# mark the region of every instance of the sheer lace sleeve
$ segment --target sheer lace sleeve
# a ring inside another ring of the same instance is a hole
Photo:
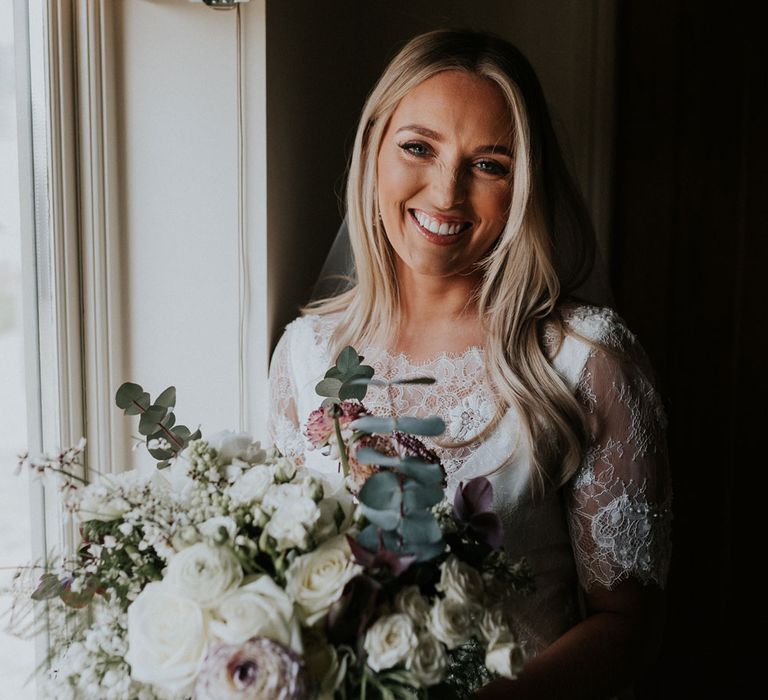
[[[591,434],[591,440],[582,465],[570,484],[569,499],[569,524],[579,579],[585,591],[596,585],[611,589],[617,582],[629,577],[664,587],[671,557],[671,507],[672,493],[665,439],[666,419],[659,397],[650,379],[651,373],[643,351],[626,328],[606,339],[619,353],[608,350],[591,350],[578,381],[577,396],[585,410]]]
[[[268,432],[271,440],[283,454],[291,458],[298,464],[303,464],[305,444],[297,411],[297,394],[291,354],[291,343],[292,329],[290,325],[279,341],[272,358],[269,374],[270,406],[268,422]]]

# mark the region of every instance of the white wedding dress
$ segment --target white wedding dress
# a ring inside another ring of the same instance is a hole
[[[583,613],[580,592],[598,585],[609,589],[628,576],[664,587],[670,562],[671,488],[664,437],[665,417],[641,348],[614,311],[582,305],[570,311],[566,321],[577,333],[625,355],[597,349],[576,336],[566,336],[552,364],[584,406],[592,437],[581,468],[569,484],[541,499],[532,498],[528,446],[520,437],[517,414],[510,409],[486,439],[461,448],[443,448],[426,439],[427,445],[438,453],[446,470],[450,497],[460,482],[486,474],[494,487],[495,508],[503,520],[506,550],[514,557],[526,556],[535,575],[536,592],[516,598],[511,615],[516,621],[518,636],[534,655],[574,625]],[[387,389],[370,387],[364,403],[370,412],[380,415],[438,415],[446,421],[448,437],[459,442],[478,434],[494,414],[494,403],[485,374],[483,348],[472,347],[459,355],[441,354],[426,362],[413,362],[403,354],[392,355],[382,348],[357,348],[381,379],[430,375],[438,381],[432,385],[408,385]],[[270,427],[271,438],[283,453],[326,475],[338,474],[338,463],[312,449],[302,432],[307,415],[321,403],[313,388],[336,359],[329,356],[328,343],[336,321],[334,316],[303,316],[289,324],[276,349],[270,371],[272,417]]]

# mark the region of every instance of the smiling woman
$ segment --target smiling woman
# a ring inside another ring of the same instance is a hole
[[[592,266],[593,230],[580,194],[565,166],[539,83],[528,61],[506,41],[482,32],[439,30],[413,38],[389,64],[364,106],[351,159],[346,204],[356,277],[353,289],[315,304],[287,327],[272,360],[272,437],[284,453],[329,477],[338,470],[334,460],[312,451],[301,430],[315,402],[313,389],[330,361],[345,344],[357,347],[382,380],[432,374],[436,383],[370,389],[365,408],[379,415],[440,415],[448,426],[446,433],[426,442],[445,466],[449,496],[470,479],[484,475],[493,484],[494,508],[504,524],[504,546],[511,558],[526,557],[536,575],[535,593],[503,603],[503,612],[529,659],[518,680],[497,680],[478,692],[484,698],[604,698],[623,694],[657,653],[670,551],[671,492],[664,437],[665,418],[641,346],[613,310],[587,305],[577,290]]]

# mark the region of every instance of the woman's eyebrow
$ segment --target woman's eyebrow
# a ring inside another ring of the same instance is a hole
[[[415,124],[410,125],[406,125],[399,128],[395,133],[399,133],[405,131],[412,131],[428,138],[430,138],[436,141],[442,141],[442,136],[438,133],[426,127]]]
[[[396,130],[396,134],[406,131],[414,132],[438,142],[443,142],[443,137],[437,132],[422,125],[414,124],[402,126]],[[494,144],[481,146],[474,150],[474,154],[480,154],[487,153],[504,155],[511,158],[513,157],[512,151],[507,147],[498,143]]]

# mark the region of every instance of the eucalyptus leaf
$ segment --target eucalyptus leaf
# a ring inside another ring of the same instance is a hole
[[[421,418],[405,416],[397,418],[397,429],[406,433],[425,436],[437,436],[441,434],[445,431],[445,423],[441,418],[434,416],[426,418]]]
[[[369,524],[359,533],[355,539],[362,547],[371,552],[375,552],[379,549],[380,539],[380,531],[378,527],[372,524]]]
[[[141,416],[139,422],[139,432],[143,435],[149,435],[155,432],[157,427],[166,416],[167,408],[160,406],[152,405]]]
[[[175,454],[172,450],[162,449],[149,449],[148,451],[153,458],[157,460],[168,460],[175,456]]]
[[[369,507],[361,503],[359,507],[363,515],[373,524],[385,530],[393,530],[397,528],[400,522],[401,518],[399,510],[381,510]]]
[[[399,510],[402,498],[398,477],[390,471],[383,471],[375,474],[367,479],[358,496],[360,503],[370,508],[380,510]]]
[[[442,532],[434,515],[428,511],[423,511],[409,514],[402,518],[398,530],[406,543],[436,543],[442,540]]]
[[[392,418],[384,418],[372,416],[363,416],[350,423],[349,426],[354,430],[358,430],[370,433],[392,433],[396,428],[395,420]]]
[[[176,404],[176,389],[174,386],[170,386],[159,395],[155,401],[155,405],[159,405],[168,408],[173,408]]]
[[[342,380],[335,378],[328,378],[322,380],[316,385],[315,390],[318,395],[326,397],[338,397],[340,389],[342,385]]]
[[[337,359],[336,364],[337,368],[342,374],[346,374],[355,368],[360,365],[360,357],[354,348],[350,346],[346,346],[340,353]]]
[[[189,441],[192,441],[200,439],[203,436],[199,427],[190,435],[189,436]]]
[[[340,400],[356,399],[362,401],[366,395],[367,387],[363,385],[356,385],[348,381],[342,384],[338,392],[338,396]]]
[[[62,583],[56,575],[51,573],[46,573],[41,576],[38,586],[31,595],[31,598],[36,601],[40,601],[50,599],[58,596],[63,587]]]
[[[370,447],[363,447],[356,451],[355,456],[356,460],[361,464],[368,465],[374,465],[392,467],[397,467],[401,466],[402,461],[401,457],[385,455]]]
[[[116,393],[115,400],[118,407],[122,409],[126,409],[137,399],[145,393],[142,387],[137,384],[129,382],[124,382],[118,389]]]
[[[407,457],[400,460],[400,463],[391,467],[408,478],[414,479],[422,483],[433,484],[442,484],[443,480],[443,473],[439,464],[426,462],[414,457]]]
[[[137,415],[142,413],[149,408],[151,402],[150,393],[144,392],[133,402],[125,409],[124,413],[127,415]]]
[[[342,378],[342,374],[335,365],[327,370],[324,376],[326,378],[331,378],[340,379]]]
[[[408,479],[403,486],[403,495],[402,499],[404,512],[409,515],[430,508],[443,500],[444,496],[444,491],[440,483],[422,483],[416,480]]]
[[[176,420],[174,412],[169,412],[163,419],[161,422],[162,426],[169,429],[174,425]]]
[[[436,378],[427,376],[421,376],[423,377],[418,377],[399,379],[394,380],[388,383],[394,385],[431,385],[436,383]]]
[[[445,543],[442,541],[439,542],[431,543],[415,543],[408,546],[407,549],[415,555],[418,562],[422,562],[429,561],[441,555],[445,550]]]
[[[171,430],[174,436],[181,442],[185,444],[188,440],[195,439],[190,435],[190,431],[188,427],[184,425],[178,425]]]
[[[347,383],[351,384],[369,386],[375,386],[384,387],[390,385],[390,383],[382,380],[374,379],[370,377],[360,376],[347,380]]]

